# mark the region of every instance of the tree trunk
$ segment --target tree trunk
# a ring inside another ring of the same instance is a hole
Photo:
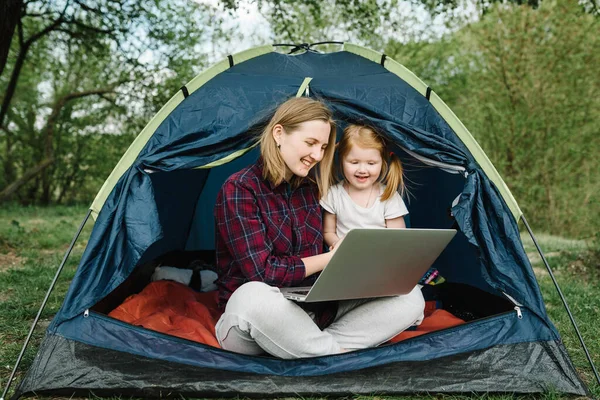
[[[41,162],[24,173],[22,177],[18,179],[14,182],[9,185],[0,192],[0,202],[7,200],[22,186],[30,180],[34,178],[47,168],[54,163],[55,159],[51,158],[49,159],[45,159]]]
[[[28,52],[32,44],[50,32],[58,28],[64,21],[62,14],[58,19],[41,31],[33,35],[27,41],[21,41],[21,46],[9,81],[5,90],[4,96],[0,110],[0,127],[4,126],[4,121],[17,86],[18,80]]]
[[[12,133],[5,129],[5,139],[6,137],[5,146],[5,152],[3,162],[4,178],[4,182],[7,183],[14,181],[16,177],[15,165],[12,157],[13,137]]]
[[[50,180],[51,170],[48,168],[42,172],[42,190],[40,202],[42,206],[47,206],[50,204],[51,196],[51,178]]]
[[[10,104],[17,86],[18,79],[26,57],[30,44],[28,44],[21,48],[14,66],[11,77],[5,91],[4,96],[2,103],[0,107],[0,126],[3,126],[5,117],[7,115]]]
[[[4,0],[0,2],[0,77],[2,74],[6,64],[15,28],[20,18],[22,6],[23,6],[23,0]]]

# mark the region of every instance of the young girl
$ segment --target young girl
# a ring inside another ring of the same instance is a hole
[[[325,210],[324,223],[324,240],[331,249],[353,228],[406,228],[404,217],[408,211],[398,191],[404,191],[401,162],[397,156],[387,151],[383,139],[373,130],[367,126],[349,125],[345,130],[342,138],[338,145],[338,154],[340,166],[344,179],[329,190],[325,198],[320,201]]]

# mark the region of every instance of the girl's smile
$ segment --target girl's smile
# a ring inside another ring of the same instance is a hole
[[[343,160],[343,173],[345,178],[348,183],[354,190],[359,191],[370,190],[374,184],[378,181],[381,173],[382,165],[382,158],[379,150],[371,148],[364,148],[354,144],[346,156]]]

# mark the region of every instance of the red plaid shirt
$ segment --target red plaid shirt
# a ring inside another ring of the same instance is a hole
[[[317,186],[306,181],[293,191],[286,182],[276,186],[263,179],[263,164],[260,160],[256,163],[234,174],[227,179],[218,195],[215,207],[216,235],[216,258],[219,275],[217,283],[219,290],[219,307],[223,309],[231,294],[243,284],[249,281],[260,281],[275,287],[309,286],[314,282],[316,275],[305,279],[305,266],[301,258],[323,253],[322,213],[318,200]],[[332,309],[323,304],[318,309],[318,323],[320,327],[332,321],[336,311],[323,312],[324,309]]]

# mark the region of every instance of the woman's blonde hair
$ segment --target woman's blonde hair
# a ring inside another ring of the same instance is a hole
[[[316,172],[314,177],[321,197],[325,196],[333,180],[331,171],[334,158],[336,134],[336,125],[332,118],[332,113],[328,107],[320,101],[305,97],[291,98],[280,105],[261,135],[260,140],[260,149],[264,164],[263,178],[278,186],[285,178],[286,165],[277,146],[273,133],[274,128],[278,123],[284,128],[285,134],[292,134],[304,122],[317,120],[327,122],[330,126],[329,142],[322,159],[315,168]],[[293,175],[291,184],[297,186],[302,182],[302,178]]]
[[[375,149],[380,152],[382,160],[382,169],[377,181],[386,185],[386,189],[382,195],[381,201],[389,200],[393,194],[399,190],[403,196],[405,190],[403,175],[403,168],[400,159],[393,153],[388,151],[386,146],[385,139],[372,128],[367,126],[350,124],[352,125],[347,126],[338,145],[339,171],[343,174],[343,160],[349,153],[354,144],[362,148]]]

